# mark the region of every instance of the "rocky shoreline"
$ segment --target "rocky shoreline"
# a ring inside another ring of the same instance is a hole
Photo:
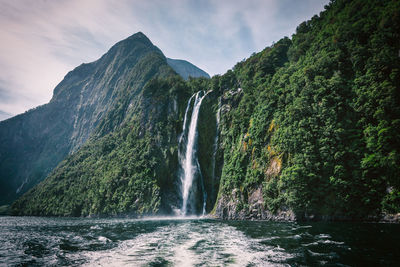
[[[286,209],[279,210],[275,213],[273,213],[264,206],[264,200],[262,194],[262,188],[261,186],[252,191],[247,200],[244,197],[238,190],[233,190],[229,198],[225,195],[220,196],[215,208],[209,216],[210,218],[226,220],[241,220],[264,221],[291,222],[319,222],[317,221],[326,222],[354,222],[377,223],[400,223],[400,213],[396,214],[382,214],[378,216],[370,216],[366,218],[357,218],[346,216],[332,216],[308,214],[295,214],[294,210]],[[244,200],[249,206],[245,208],[240,208],[241,204]]]
[[[295,215],[292,211],[279,211],[275,214],[268,211],[262,211],[261,214],[248,213],[241,211],[237,213],[225,214],[218,214],[214,213],[207,216],[212,219],[230,220],[247,221],[245,220],[256,221],[264,221],[287,222],[350,222],[373,223],[381,223],[400,224],[400,214],[384,214],[380,216],[369,217],[363,219],[359,219],[348,217],[317,216],[299,217]]]

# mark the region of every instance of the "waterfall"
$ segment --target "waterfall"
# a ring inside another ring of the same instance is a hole
[[[197,131],[198,117],[202,101],[206,95],[203,91],[199,91],[189,99],[185,114],[182,134],[179,138],[179,161],[182,171],[180,176],[181,182],[181,188],[182,200],[181,213],[186,216],[188,206],[192,209],[195,205],[195,200],[191,200],[190,196],[195,178],[197,173],[199,177],[199,181],[201,184],[201,189],[203,192],[203,215],[205,212],[205,205],[207,196],[204,187],[203,176],[202,178],[200,167],[197,156],[197,139],[198,135]],[[189,129],[187,129],[187,120],[193,96],[195,97],[189,125]],[[201,94],[205,94],[202,97]]]
[[[215,194],[214,189],[214,185],[216,177],[216,172],[215,168],[216,164],[216,156],[218,149],[219,128],[220,119],[221,105],[221,99],[219,99],[218,105],[218,109],[216,115],[216,129],[214,141],[213,145],[212,164],[213,185],[212,187],[211,196],[214,196]]]
[[[213,147],[213,154],[212,165],[212,169],[213,179],[215,179],[215,173],[216,155],[218,147],[219,129],[220,115],[221,105],[221,101],[219,101],[218,105],[218,109],[216,115],[216,130]]]
[[[180,146],[185,136],[187,123],[187,117],[190,107],[191,102],[193,98],[196,94],[193,95],[189,98],[185,112],[183,124],[183,130],[179,138],[179,144]]]

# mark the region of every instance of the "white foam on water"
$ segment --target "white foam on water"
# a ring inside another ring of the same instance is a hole
[[[84,252],[80,257],[88,258],[85,265],[94,266],[119,266],[124,265],[141,266],[159,262],[168,263],[175,266],[279,266],[279,262],[293,256],[281,249],[274,247],[260,244],[259,240],[249,238],[242,232],[231,226],[225,224],[207,223],[196,223],[192,221],[160,227],[153,232],[141,234],[130,240],[122,241],[117,247],[104,251]]]
[[[315,237],[315,238],[322,239],[326,239],[333,238],[328,234],[320,234],[316,236]]]
[[[106,243],[111,241],[111,240],[103,236],[99,236],[98,239],[100,241]]]

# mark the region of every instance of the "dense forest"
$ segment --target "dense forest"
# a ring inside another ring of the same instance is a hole
[[[283,38],[263,51],[236,65],[233,70],[218,79],[221,88],[242,88],[240,99],[232,111],[225,114],[223,128],[224,164],[220,193],[230,199],[234,189],[238,189],[238,210],[248,208],[248,195],[254,187],[262,186],[263,199],[268,210],[275,212],[291,208],[298,216],[320,216],[360,218],[377,215],[383,212],[400,213],[400,123],[400,35],[400,3],[396,1],[372,1],[333,1],[326,7],[326,11],[299,25],[292,39]]]
[[[223,76],[185,80],[173,74],[151,79],[131,103],[134,107],[127,115],[124,109],[116,110],[98,126],[111,124],[121,116],[127,116],[123,123],[107,134],[94,137],[78,151],[68,157],[41,183],[15,202],[12,208],[14,214],[39,215],[69,215],[78,216],[127,213],[134,214],[169,212],[179,201],[176,196],[177,138],[182,130],[182,123],[186,103],[193,93],[200,90],[213,90],[201,109],[199,133],[201,167],[205,177],[211,177],[209,157],[215,134],[215,114],[219,114],[217,153],[214,157],[216,175],[206,180],[209,191],[215,191],[215,199],[207,204],[207,209],[217,217],[235,219],[257,218],[263,219],[284,213],[298,219],[363,220],[400,212],[400,2],[372,0],[336,0],[327,5],[324,11],[299,25],[291,38],[286,37],[237,64]]]

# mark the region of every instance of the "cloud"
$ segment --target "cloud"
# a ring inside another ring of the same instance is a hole
[[[0,45],[0,110],[13,114],[21,113],[28,109],[49,101],[54,87],[59,83],[67,72],[82,63],[94,61],[107,51],[112,45],[136,32],[141,31],[169,57],[188,60],[211,74],[221,74],[252,53],[260,50],[285,36],[290,36],[298,24],[320,12],[329,0],[230,0],[207,0],[203,1],[191,0],[156,0],[152,1],[130,0],[60,0],[56,1],[36,0],[24,0],[16,1],[0,0],[0,35],[2,39]]]

